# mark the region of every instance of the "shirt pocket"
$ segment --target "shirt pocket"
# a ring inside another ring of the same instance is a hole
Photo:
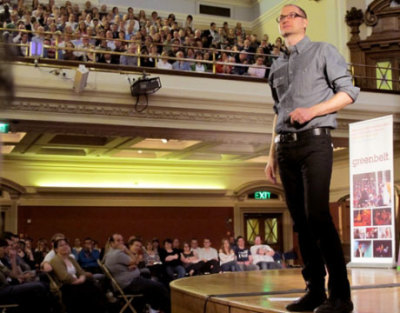
[[[285,85],[285,80],[283,76],[279,77],[275,77],[273,80],[273,87],[276,92],[276,93],[278,97],[280,101],[283,95],[286,90]]]

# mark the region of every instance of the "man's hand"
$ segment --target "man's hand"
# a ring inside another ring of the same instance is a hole
[[[267,164],[264,171],[265,171],[265,173],[267,180],[274,184],[276,184],[277,183],[276,178],[276,168],[277,168],[275,159],[273,158],[275,157],[270,156]]]
[[[303,124],[309,121],[315,117],[315,116],[314,112],[312,108],[297,108],[289,114],[291,124],[297,123],[299,124]]]

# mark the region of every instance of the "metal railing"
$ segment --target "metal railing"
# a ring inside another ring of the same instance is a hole
[[[276,55],[245,52],[211,48],[202,48],[198,47],[181,45],[152,43],[151,46],[154,46],[166,48],[191,49],[196,52],[209,53],[211,60],[202,60],[191,58],[181,58],[174,56],[158,55],[143,53],[143,48],[148,46],[141,41],[116,38],[108,38],[96,36],[84,36],[90,40],[105,40],[109,42],[119,41],[128,45],[132,44],[136,46],[135,53],[114,51],[97,47],[95,48],[71,48],[59,45],[59,33],[45,32],[35,32],[27,30],[9,29],[0,28],[0,33],[8,32],[11,37],[13,32],[26,33],[40,37],[44,40],[45,36],[50,36],[54,37],[54,45],[43,45],[43,55],[34,55],[31,50],[31,43],[19,44],[7,42],[3,44],[16,48],[25,48],[25,57],[34,59],[42,64],[50,63],[53,66],[57,65],[67,67],[65,60],[59,57],[65,55],[65,52],[78,52],[83,53],[83,58],[75,61],[80,63],[84,63],[91,67],[101,63],[96,61],[98,56],[106,54],[113,56],[124,56],[136,58],[136,64],[131,66],[134,71],[138,71],[138,68],[151,69],[142,65],[144,59],[151,59],[155,62],[153,67],[160,71],[167,71],[161,68],[157,68],[157,64],[160,58],[168,61],[177,61],[186,62],[190,64],[204,64],[207,68],[206,73],[220,77],[221,74],[225,76],[236,77],[249,77],[247,73],[241,75],[236,73],[235,69],[246,67],[248,68],[265,69],[267,75],[270,68],[270,64],[259,66],[255,64],[241,63],[222,61],[216,57],[225,53],[229,56],[245,53],[247,59],[260,56],[272,63]],[[374,66],[362,64],[348,64],[348,68],[353,77],[354,84],[364,90],[400,93],[399,69],[391,67]],[[74,34],[64,34],[65,37],[70,37],[71,43],[74,39]],[[198,75],[202,75],[203,73],[188,70],[188,72]],[[48,51],[55,56],[52,58],[48,58]],[[226,67],[223,71],[217,69],[218,66]],[[115,70],[119,72],[118,66],[115,66]],[[128,71],[129,66],[123,68]],[[78,39],[84,38],[79,35]],[[377,77],[380,72],[381,77]],[[108,69],[113,70],[112,66]]]

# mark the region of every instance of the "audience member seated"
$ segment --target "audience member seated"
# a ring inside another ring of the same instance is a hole
[[[237,246],[235,252],[237,260],[237,261],[239,265],[243,271],[248,271],[257,270],[259,269],[257,265],[253,264],[253,258],[251,254],[251,252],[245,245],[245,241],[243,237],[240,235],[237,239]]]
[[[124,243],[122,235],[118,234],[113,234],[109,239],[109,249],[105,256],[105,264],[117,282],[126,293],[139,294],[143,294],[146,301],[151,307],[151,309],[156,310],[160,309],[166,313],[171,312],[169,293],[167,289],[160,283],[140,276],[140,272],[136,265],[136,260],[130,254]]]
[[[137,66],[138,64],[138,60],[137,56],[135,56],[137,53],[137,45],[134,43],[130,43],[127,50],[127,53],[131,55],[121,55],[120,58],[120,63],[121,65],[132,66]]]
[[[95,284],[90,273],[84,272],[75,259],[70,256],[71,252],[71,247],[66,239],[59,239],[54,242],[54,249],[56,254],[49,263],[53,269],[53,274],[56,282],[62,293],[62,299],[67,311],[67,312],[86,313],[90,312],[97,313],[106,312],[106,301],[105,296],[100,289]]]
[[[251,66],[248,68],[248,72],[249,76],[254,77],[260,78],[264,78],[266,74],[266,68],[264,64],[264,58],[261,56],[257,56],[255,65],[258,67]]]
[[[35,268],[39,268],[41,263],[43,262],[44,258],[47,254],[49,251],[47,244],[47,242],[44,238],[40,238],[37,242],[36,247],[34,251]]]
[[[20,258],[28,265],[30,269],[35,269],[36,267],[36,263],[31,249],[30,248],[27,248],[27,244],[31,242],[27,240],[25,241],[20,240],[17,245],[17,253]]]
[[[257,235],[254,241],[255,245],[253,245],[250,249],[251,253],[253,257],[253,263],[257,265],[260,269],[264,270],[269,269],[279,269],[283,266],[279,263],[275,262],[274,258],[275,252],[270,246],[263,244],[262,243],[261,236]]]
[[[204,262],[200,260],[196,251],[192,250],[187,242],[186,241],[183,245],[183,250],[181,253],[181,260],[185,269],[189,276],[197,275],[200,274],[204,265]]]
[[[55,257],[56,253],[54,249],[54,245],[55,241],[57,241],[61,239],[65,239],[65,238],[64,234],[60,233],[57,233],[52,236],[51,241],[52,248],[45,256],[40,266],[41,269],[46,272],[50,272],[53,270],[50,264],[50,261]],[[71,250],[70,254],[70,258],[75,258],[74,253],[73,255]]]
[[[16,262],[16,266],[19,268],[21,273],[24,272],[30,273],[31,269],[31,268],[18,253],[18,247],[19,237],[11,232],[7,232],[3,234],[3,238],[7,241],[9,247],[9,251],[15,252],[16,254],[15,258]],[[3,264],[4,265],[10,269],[12,268],[11,260],[8,254],[6,253],[4,257],[0,259],[0,260]]]
[[[176,278],[180,278],[184,277],[186,273],[185,269],[182,264],[180,257],[180,250],[176,249],[177,248],[172,248],[172,239],[165,239],[163,243],[164,248],[160,252],[160,258],[165,267],[166,272],[170,280],[173,280],[176,273]]]
[[[218,273],[220,272],[220,268],[218,256],[218,253],[216,249],[211,247],[211,242],[209,238],[205,238],[203,241],[203,248],[201,248],[199,252],[199,256],[200,260],[204,262],[204,265],[202,269],[203,273],[209,272],[210,273]]]
[[[184,250],[181,247],[180,241],[179,238],[174,238],[172,241],[172,247],[173,249],[177,249],[179,252],[180,253]]]
[[[241,267],[238,264],[236,260],[236,256],[234,251],[232,249],[230,243],[228,239],[224,239],[223,238],[221,247],[219,251],[219,255],[221,270],[225,272],[230,271],[234,272],[235,271],[242,271]]]
[[[197,53],[195,57],[198,62],[195,63],[191,65],[191,70],[197,72],[206,72],[207,70],[207,65],[201,62],[203,59],[203,55],[201,53]]]
[[[141,276],[148,278],[151,278],[151,274],[150,269],[147,268],[145,262],[144,257],[144,253],[142,243],[140,239],[136,238],[131,238],[128,242],[128,248],[130,252],[136,260],[136,265],[139,269]]]
[[[176,60],[172,65],[172,67],[174,70],[189,71],[191,70],[190,65],[189,63],[183,60],[184,58],[184,54],[182,51],[178,51],[176,54],[176,58],[180,59],[178,60]]]
[[[93,274],[97,274],[102,272],[97,262],[100,258],[100,253],[98,250],[94,249],[94,245],[93,241],[90,237],[86,237],[88,238],[85,238],[83,243],[83,247],[78,254],[77,259],[77,260],[79,264],[84,270]]]
[[[155,250],[151,241],[148,241],[145,248],[144,253],[144,259],[146,267],[150,270],[151,276],[152,279],[158,281],[163,281],[165,276],[164,273],[164,268],[160,259],[157,248]]]
[[[172,68],[172,64],[168,62],[168,56],[166,52],[163,52],[157,63],[157,68],[162,69],[166,69],[171,70]]]
[[[192,238],[190,244],[191,251],[192,251],[196,252],[199,257],[199,255],[201,249],[198,244],[198,240],[196,238]]]
[[[21,273],[17,265],[17,251],[14,249],[10,249],[8,242],[4,239],[0,239],[0,260],[5,258],[6,256],[9,257],[11,264],[11,268],[7,267],[0,261],[0,304],[19,304],[19,312],[37,312],[44,313],[51,312],[49,293],[48,289],[44,283],[36,281],[35,282],[31,281],[31,275]]]
[[[76,260],[79,254],[82,249],[81,242],[80,238],[75,238],[74,241],[74,246],[72,248],[72,252],[75,257]]]

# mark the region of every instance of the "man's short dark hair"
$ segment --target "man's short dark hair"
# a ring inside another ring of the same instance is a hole
[[[210,25],[211,28],[213,26],[217,24],[215,22],[211,22]]]
[[[285,7],[292,6],[298,8],[306,19],[307,19],[307,14],[304,9],[299,6],[295,4],[287,4],[283,6]]]
[[[8,244],[7,240],[4,239],[0,239],[0,247],[8,247]]]

